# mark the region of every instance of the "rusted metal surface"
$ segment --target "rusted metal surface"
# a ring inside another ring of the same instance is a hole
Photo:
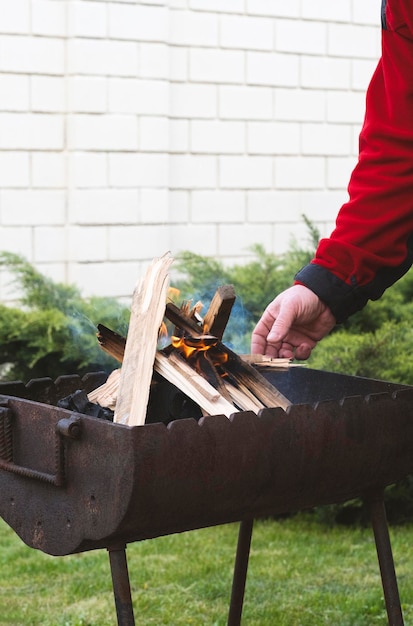
[[[110,563],[115,603],[118,622],[121,626],[134,626],[135,623],[129,579],[128,566],[126,557],[125,546],[114,547],[108,550]]]
[[[253,529],[253,519],[245,520],[240,523],[236,556],[234,567],[234,572],[229,611],[227,626],[238,626],[241,620],[244,594],[249,560],[249,556]]]
[[[403,622],[386,521],[382,514],[382,501],[370,497],[413,472],[413,388],[377,381],[294,368],[284,373],[268,373],[267,378],[294,403],[286,412],[280,408],[263,410],[259,416],[248,412],[235,413],[230,420],[221,415],[203,417],[171,384],[156,384],[149,405],[148,424],[132,428],[54,407],[56,400],[80,388],[89,391],[103,382],[106,375],[100,372],[82,380],[72,377],[0,385],[0,514],[27,545],[53,555],[63,555],[105,547],[109,550],[119,625],[128,626],[134,622],[124,547],[130,542],[214,525],[301,510],[325,504],[341,502],[359,496],[369,498],[390,625],[401,626]],[[253,521],[242,522],[228,624],[235,626],[240,622]]]
[[[388,619],[390,626],[403,626],[403,618],[391,545],[383,499],[383,493],[379,490],[366,495],[365,499],[369,506],[371,519],[375,540],[377,553],[383,588]]]
[[[59,376],[55,381],[48,377],[33,379],[26,384],[21,381],[4,381],[0,383],[0,395],[12,396],[20,398],[24,398],[52,405],[56,405],[57,401],[79,389],[84,389],[87,393],[105,382],[107,375],[104,371],[87,373],[83,378],[75,374]]]
[[[199,420],[189,419],[130,428],[15,397],[3,398],[3,411],[12,416],[13,464],[2,458],[0,477],[0,514],[28,545],[56,555],[110,546],[114,542],[129,542],[192,529],[262,516],[294,511],[318,505],[343,501],[397,481],[413,471],[413,391],[382,383],[385,393],[376,393],[381,384],[372,381],[373,394],[310,404],[295,404],[287,413],[280,409],[266,409],[258,416],[245,412],[237,413],[229,420],[223,416],[208,416]],[[77,437],[69,437],[61,432],[66,420],[75,420]],[[367,394],[369,381],[361,381]]]
[[[119,516],[121,517],[131,496],[131,484],[127,470],[134,465],[131,437],[124,437],[124,429],[105,421],[72,414],[66,410],[31,401],[9,397],[7,410],[13,414],[13,463],[0,460],[0,488],[2,496],[0,502],[0,514],[28,545],[51,554],[66,554],[76,550],[87,539],[107,536],[115,531]],[[77,419],[80,437],[74,438],[60,434],[61,421]],[[62,456],[64,481],[55,480],[58,473],[56,463],[57,456]]]

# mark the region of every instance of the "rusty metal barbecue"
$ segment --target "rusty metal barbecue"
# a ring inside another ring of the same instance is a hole
[[[223,416],[200,417],[175,387],[160,385],[149,403],[148,422],[145,426],[127,427],[55,407],[56,399],[83,386],[88,391],[104,381],[100,372],[81,380],[77,376],[32,381],[26,386],[21,383],[0,385],[0,514],[27,545],[54,556],[105,548],[109,551],[118,625],[132,626],[134,621],[125,549],[127,543],[203,527],[241,521],[228,621],[231,626],[240,624],[253,522],[254,518],[292,512],[319,505],[341,502],[359,496],[369,501],[389,622],[393,626],[401,626],[403,621],[383,501],[383,488],[413,472],[413,388],[378,381],[291,367],[287,372],[271,372],[265,376],[294,403],[287,413],[280,408],[264,409],[259,416],[246,412],[237,413],[229,420]],[[167,426],[159,421],[173,419]]]

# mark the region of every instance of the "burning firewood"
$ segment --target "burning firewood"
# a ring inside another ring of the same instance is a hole
[[[126,342],[126,338],[113,331],[102,324],[98,324],[97,329],[98,329],[97,338],[101,349],[118,361],[122,364],[124,355]]]
[[[223,335],[231,313],[232,308],[236,298],[234,289],[232,285],[224,285],[217,289],[211,302],[207,313],[204,318],[204,330],[219,339],[222,339]]]
[[[126,339],[122,336],[103,325],[98,323],[98,329],[97,338],[100,346],[102,350],[106,352],[119,362],[122,364],[123,360],[126,342]]]
[[[176,353],[172,353],[168,357],[161,352],[157,352],[154,363],[154,370],[177,387],[201,407],[207,413],[224,413],[227,417],[236,411],[234,404],[210,384]],[[116,405],[117,392],[119,384],[120,370],[118,369],[112,372],[105,383],[87,395],[90,402],[96,402],[102,406],[114,409]],[[99,325],[100,332],[98,336],[100,344],[105,350],[120,361],[123,361],[124,338],[103,326]]]
[[[157,350],[153,364],[153,370],[174,385],[200,406],[204,413],[221,413],[228,416],[238,410],[250,410],[256,412],[265,407],[281,406],[285,410],[291,403],[251,365],[255,360],[268,363],[268,357],[238,356],[220,341],[232,307],[234,298],[233,287],[219,288],[203,321],[193,317],[190,307],[186,304],[180,309],[171,302],[167,303],[164,312],[167,319],[175,328],[176,336],[172,337],[170,346],[161,351]],[[103,326],[99,325],[98,339],[102,349],[114,356],[119,362],[123,362],[126,342],[124,338]],[[113,386],[117,381],[103,385],[93,397],[105,399],[107,395],[113,396]],[[212,328],[219,336],[205,333]],[[287,360],[283,360],[284,367]]]
[[[173,384],[194,401],[208,414],[223,414],[228,417],[237,411],[233,404],[224,397],[186,362],[175,353],[172,353],[168,358],[160,352],[156,354],[154,369],[167,380]]]
[[[246,386],[239,383],[235,385],[225,382],[226,389],[232,400],[241,410],[246,411],[252,411],[256,413],[262,409],[266,407]]]
[[[282,394],[248,363],[243,361],[239,356],[219,341],[218,341],[211,352],[220,357],[222,361],[220,365],[221,369],[227,374],[231,374],[242,384],[252,391],[259,401],[268,407],[272,407],[281,406],[285,411],[291,404],[288,399]],[[166,307],[165,316],[173,323],[191,335],[198,337],[202,336],[201,330],[199,326],[191,320],[183,315],[175,305],[169,303]]]

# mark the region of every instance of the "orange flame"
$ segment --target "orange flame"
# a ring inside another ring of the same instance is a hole
[[[158,334],[158,338],[164,338],[168,336],[168,330],[166,325],[164,321],[162,321]]]
[[[175,348],[189,360],[190,358],[207,352],[210,354],[213,365],[216,366],[220,365],[228,361],[228,355],[224,352],[214,350],[218,343],[218,337],[206,334],[198,337],[190,336],[179,337],[173,336],[171,339],[172,346]]]
[[[177,349],[184,355],[186,359],[189,359],[196,350],[196,348],[191,347],[187,346],[185,342],[184,337],[180,337],[172,336],[171,339],[172,346]]]
[[[170,286],[168,289],[167,294],[167,298],[170,302],[174,302],[175,304],[178,300],[180,295],[180,290],[177,288]]]

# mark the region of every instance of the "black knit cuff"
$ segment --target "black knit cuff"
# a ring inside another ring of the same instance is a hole
[[[307,287],[317,295],[330,309],[338,323],[342,323],[351,315],[364,307],[369,299],[367,294],[360,289],[349,285],[340,279],[328,270],[321,266],[316,264],[309,264],[301,269],[296,275],[295,279]]]

